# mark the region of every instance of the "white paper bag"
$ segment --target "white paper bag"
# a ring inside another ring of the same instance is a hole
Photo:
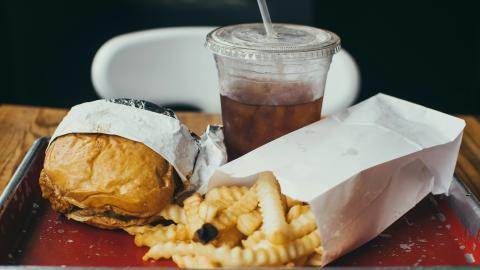
[[[217,169],[209,183],[209,188],[221,185],[244,184],[248,185],[252,184],[257,173],[264,171],[272,171],[279,181],[283,193],[295,199],[309,202],[312,206],[320,233],[324,250],[323,265],[333,260],[372,239],[403,215],[429,193],[447,193],[451,182],[465,124],[463,120],[405,101],[383,94],[379,94],[342,112],[281,137]]]

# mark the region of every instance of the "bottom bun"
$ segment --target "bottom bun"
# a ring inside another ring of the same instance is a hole
[[[160,217],[140,218],[129,217],[125,217],[125,220],[105,215],[89,215],[88,211],[79,210],[75,211],[66,214],[67,218],[71,219],[104,229],[112,229],[125,228],[130,226],[134,226],[143,225],[154,222],[160,219]]]

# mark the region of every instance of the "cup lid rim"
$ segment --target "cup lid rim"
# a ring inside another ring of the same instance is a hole
[[[278,35],[272,38],[267,38],[262,24],[258,23],[244,24],[233,25],[216,28],[207,35],[205,45],[209,50],[218,55],[234,58],[255,60],[260,59],[312,59],[330,56],[338,52],[341,47],[341,41],[337,34],[330,31],[309,26],[290,24],[273,24],[273,28]]]

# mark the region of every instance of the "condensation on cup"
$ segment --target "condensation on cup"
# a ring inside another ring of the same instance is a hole
[[[213,52],[219,75],[220,94],[226,146],[229,160],[232,160],[264,144],[290,132],[319,120],[321,116],[321,111],[327,74],[333,56],[340,48],[340,38],[334,33],[320,29],[301,25],[273,24],[274,35],[267,38],[263,24],[243,24],[218,28],[207,35],[206,46]]]

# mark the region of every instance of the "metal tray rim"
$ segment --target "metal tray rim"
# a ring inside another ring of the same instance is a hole
[[[0,217],[2,216],[5,209],[8,204],[13,197],[16,191],[21,183],[23,175],[30,166],[34,159],[36,153],[40,147],[48,141],[50,137],[41,137],[34,141],[34,142],[30,148],[27,152],[25,156],[16,170],[8,184],[6,186],[4,190],[0,195]]]

